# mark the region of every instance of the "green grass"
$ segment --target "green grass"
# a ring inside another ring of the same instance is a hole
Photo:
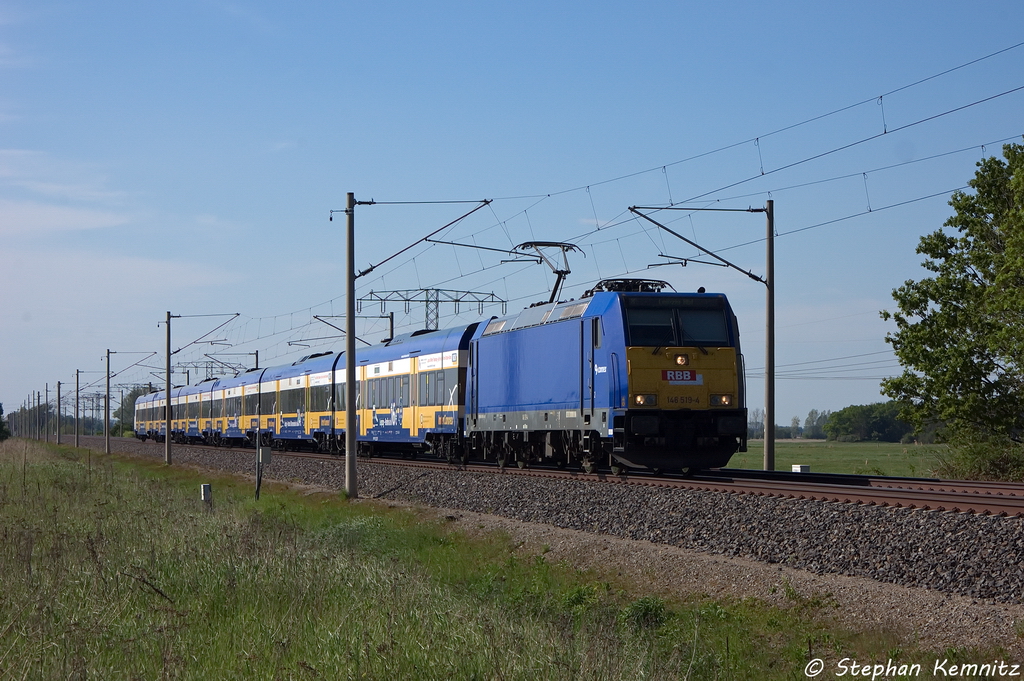
[[[696,594],[669,599],[636,591],[608,576],[548,563],[543,554],[523,557],[505,536],[476,541],[449,530],[444,520],[426,520],[415,512],[269,486],[255,503],[251,483],[67,448],[10,440],[0,445],[0,678],[357,679],[800,679],[810,646],[820,656],[884,659],[902,644],[886,632],[849,632],[834,623],[835,607],[828,595],[789,595],[790,608],[775,608],[755,600],[730,601]],[[215,503],[209,511],[199,500],[199,482],[213,483]]]
[[[868,442],[837,442],[784,440],[776,442],[775,456],[776,470],[790,471],[793,464],[808,464],[812,472],[883,475],[910,477],[932,477],[945,448],[941,445],[922,445]],[[763,469],[763,441],[749,441],[749,451],[735,454],[727,465],[732,468]]]

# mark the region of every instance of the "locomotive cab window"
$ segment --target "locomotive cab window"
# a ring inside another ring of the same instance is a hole
[[[630,345],[663,347],[710,346],[715,347],[730,346],[729,327],[726,313],[722,301],[714,298],[707,299],[687,298],[637,298],[625,298],[625,307]]]

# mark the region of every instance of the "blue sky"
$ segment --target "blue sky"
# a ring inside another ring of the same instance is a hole
[[[1024,90],[1024,61],[1019,28],[1024,10],[1020,2],[809,3],[487,3],[53,2],[38,0],[0,4],[0,401],[9,412],[46,384],[73,385],[75,369],[102,373],[105,349],[114,349],[115,385],[159,380],[129,352],[163,352],[165,310],[182,315],[241,314],[208,338],[231,345],[191,344],[175,358],[200,364],[207,354],[259,352],[263,365],[342,346],[314,316],[343,312],[344,220],[327,221],[349,193],[377,201],[495,200],[442,235],[447,240],[505,249],[527,240],[573,241],[584,253],[571,255],[566,297],[576,297],[600,278],[628,275],[668,280],[678,291],[704,287],[729,294],[741,318],[751,408],[763,406],[764,287],[736,272],[704,265],[653,267],[661,253],[690,258],[695,250],[629,215],[630,205],[757,207],[776,201],[777,420],[879,400],[878,378],[899,372],[883,338],[890,327],[877,317],[903,280],[922,277],[916,241],[949,218],[948,192],[967,183],[979,158],[1024,135]],[[514,310],[546,297],[553,278],[542,265],[502,264],[500,254],[423,244],[360,280],[358,293],[427,287],[496,293]],[[361,206],[357,213],[359,267],[378,262],[472,208],[471,203]],[[660,212],[672,228],[759,275],[764,273],[764,220],[761,214]],[[174,347],[185,346],[228,318],[194,317],[174,321]],[[393,305],[399,331],[422,326],[423,307]],[[479,318],[475,306],[444,306],[441,323],[449,326]],[[360,335],[375,341],[386,335],[386,321],[361,318]]]

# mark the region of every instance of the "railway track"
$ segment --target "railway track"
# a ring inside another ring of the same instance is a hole
[[[360,459],[360,464],[386,465],[451,471],[458,470],[506,475],[516,475],[665,488],[684,489],[797,499],[1003,516],[1024,516],[1024,483],[943,480],[934,478],[911,478],[839,474],[771,472],[742,469],[718,469],[691,476],[667,475],[655,476],[645,472],[633,471],[618,475],[605,472],[590,473],[543,467],[522,469],[514,467],[499,468],[493,465],[471,464],[457,466],[440,461],[376,457]],[[284,456],[343,462],[339,456],[299,452],[275,452],[274,456]],[[209,446],[210,451],[226,451]],[[200,445],[188,445],[192,448],[206,448]]]

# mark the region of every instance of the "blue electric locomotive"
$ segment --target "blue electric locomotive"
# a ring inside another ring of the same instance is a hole
[[[604,282],[578,301],[534,306],[515,315],[481,324],[471,341],[466,430],[471,451],[500,462],[515,461],[524,467],[532,462],[579,463],[587,470],[599,465],[662,469],[723,467],[735,451],[746,449],[746,418],[742,364],[736,318],[723,294],[658,292],[660,282],[619,280]]]

